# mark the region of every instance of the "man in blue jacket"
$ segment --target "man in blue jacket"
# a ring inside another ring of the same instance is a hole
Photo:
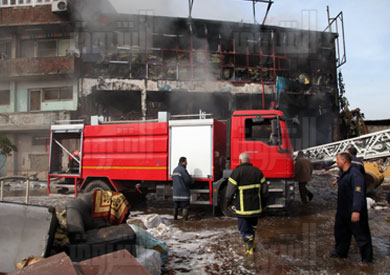
[[[346,153],[341,153],[337,155],[337,165],[343,171],[338,181],[338,189],[337,208],[334,231],[336,244],[335,246],[335,250],[330,253],[332,257],[346,258],[348,255],[349,248],[352,235],[355,237],[360,251],[362,262],[361,266],[366,266],[372,263],[373,256],[371,236],[368,221],[368,216],[366,200],[366,186],[364,177],[357,167],[351,164],[352,159],[350,154]]]
[[[177,220],[179,208],[183,209],[183,219],[188,220],[189,209],[190,205],[190,195],[191,195],[189,186],[193,181],[186,168],[187,166],[187,159],[184,157],[180,157],[178,166],[174,170],[172,174],[173,184],[173,191],[174,213],[174,219]]]

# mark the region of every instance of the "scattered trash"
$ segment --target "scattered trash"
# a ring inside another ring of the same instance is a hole
[[[152,235],[145,230],[135,225],[130,224],[129,226],[130,226],[135,233],[136,235],[136,245],[141,246],[148,249],[153,249],[161,253],[160,254],[160,255],[162,263],[166,262],[168,258],[168,246],[162,241],[158,240]]]
[[[142,246],[137,245],[136,247],[137,255],[136,259],[150,274],[155,275],[159,275],[161,274],[161,270],[162,262],[159,252],[153,249],[148,249]]]
[[[388,209],[388,207],[382,206],[375,206],[374,209],[377,210],[384,210]]]
[[[148,229],[157,227],[159,225],[163,222],[162,221],[159,215],[155,214],[150,214],[152,215],[147,215],[141,216],[141,220],[142,220],[144,224]]]
[[[367,209],[371,209],[374,208],[376,201],[369,197],[366,198],[367,202]]]
[[[24,258],[21,262],[16,264],[16,266],[18,269],[19,270],[23,269],[23,268],[33,264],[42,260],[43,259],[42,257],[30,256],[31,257]]]

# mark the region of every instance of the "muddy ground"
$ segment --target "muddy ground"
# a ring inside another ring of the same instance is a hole
[[[159,232],[157,237],[167,243],[169,248],[169,259],[162,271],[167,274],[316,274],[357,274],[361,273],[384,274],[390,274],[390,224],[384,218],[390,216],[390,210],[386,209],[379,210],[369,209],[369,222],[372,236],[374,251],[374,265],[364,269],[360,267],[360,255],[355,241],[353,239],[348,259],[334,259],[329,257],[329,251],[333,249],[334,244],[333,229],[336,204],[337,188],[330,185],[333,176],[329,173],[317,172],[308,187],[314,194],[314,200],[305,206],[299,202],[299,194],[296,192],[296,201],[292,203],[288,215],[266,215],[259,219],[259,223],[256,232],[256,254],[250,257],[244,256],[244,247],[237,229],[236,218],[212,217],[210,208],[192,207],[189,221],[185,222],[181,220],[176,221],[172,219],[170,203],[153,200],[148,200],[146,208],[133,212],[133,216],[137,217],[146,214],[157,213],[170,224],[168,232]],[[34,204],[52,205],[62,210],[67,203],[73,196],[45,196],[42,189],[33,191],[30,201]],[[384,202],[386,187],[381,185],[372,196],[378,202]],[[12,197],[11,195],[21,196],[23,191],[10,191],[6,200],[23,201],[24,197]]]

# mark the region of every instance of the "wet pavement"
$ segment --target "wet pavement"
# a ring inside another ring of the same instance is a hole
[[[329,173],[320,173],[315,174],[313,180],[307,187],[314,193],[314,199],[306,205],[302,205],[299,200],[299,193],[296,193],[296,200],[292,204],[288,215],[267,215],[259,219],[259,223],[256,232],[256,253],[252,256],[245,256],[243,243],[238,232],[236,219],[221,217],[213,218],[206,212],[198,209],[193,210],[188,222],[180,221],[172,221],[173,225],[182,231],[181,235],[189,235],[181,239],[177,236],[178,240],[166,239],[170,247],[170,258],[167,268],[172,273],[201,274],[336,274],[390,274],[390,224],[384,218],[390,215],[390,210],[369,210],[369,220],[374,250],[374,264],[367,268],[360,268],[360,255],[355,240],[352,240],[348,259],[335,259],[329,257],[329,253],[334,247],[333,229],[337,194],[337,187],[333,187],[330,183],[333,178]],[[372,197],[379,201],[384,200],[384,189],[380,187]],[[149,211],[158,212],[163,215],[169,210],[149,208]]]
[[[163,270],[165,274],[362,274],[366,273],[379,274],[390,274],[390,223],[384,219],[390,215],[390,210],[369,210],[369,222],[372,236],[374,251],[374,264],[367,268],[360,268],[360,255],[355,241],[352,240],[348,259],[335,259],[329,257],[329,252],[333,249],[334,243],[333,230],[337,193],[337,188],[330,184],[333,178],[329,173],[316,172],[312,182],[308,183],[308,188],[314,195],[314,200],[303,206],[299,201],[299,193],[296,193],[296,200],[292,204],[288,215],[266,215],[260,218],[256,233],[256,253],[249,257],[244,255],[244,246],[237,228],[237,222],[235,218],[211,217],[211,209],[192,207],[189,221],[185,222],[181,220],[174,221],[172,218],[170,204],[166,202],[148,201],[148,207],[135,215],[158,213],[170,223],[170,232],[163,233],[158,237],[168,244],[169,250],[169,259]],[[31,197],[32,203],[51,205],[61,209],[72,196]],[[373,197],[377,201],[384,201],[384,192],[383,187],[379,187]],[[22,197],[11,197],[7,200],[23,201]]]

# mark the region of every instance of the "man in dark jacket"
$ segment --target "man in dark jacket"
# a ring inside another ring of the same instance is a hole
[[[187,166],[187,159],[184,157],[180,157],[178,166],[174,170],[172,174],[173,184],[173,191],[174,213],[174,219],[177,220],[179,208],[183,209],[183,219],[188,220],[189,209],[190,205],[190,195],[191,195],[189,186],[193,181],[186,168]]]
[[[357,156],[357,149],[352,146],[347,149],[347,153],[351,156],[351,165],[356,168],[363,174],[364,178],[366,174],[363,162]],[[331,183],[334,185],[336,185],[340,177],[343,172],[340,168],[335,180]]]
[[[251,164],[248,153],[241,153],[239,157],[240,165],[234,169],[228,181],[225,200],[226,205],[231,205],[235,194],[234,206],[237,218],[238,218],[238,228],[246,245],[246,253],[250,255],[255,251],[255,244],[254,240],[255,234],[255,230],[260,214],[262,211],[260,194],[261,186],[266,180],[261,170]]]
[[[335,242],[336,240],[335,250],[331,252],[331,256],[334,257],[346,258],[348,254],[352,234],[355,237],[360,251],[362,262],[362,266],[366,266],[372,262],[373,257],[371,237],[368,222],[368,217],[366,199],[366,190],[365,179],[364,177],[357,167],[351,164],[352,159],[349,153],[341,153],[337,155],[337,165],[343,171],[338,181],[338,188],[337,209],[335,223]]]
[[[295,181],[297,181],[299,185],[299,189],[302,203],[306,204],[307,202],[307,198],[311,201],[313,197],[313,195],[306,187],[307,182],[311,181],[312,180],[312,176],[313,168],[311,163],[310,160],[306,159],[302,151],[299,151],[297,157],[295,164]]]

